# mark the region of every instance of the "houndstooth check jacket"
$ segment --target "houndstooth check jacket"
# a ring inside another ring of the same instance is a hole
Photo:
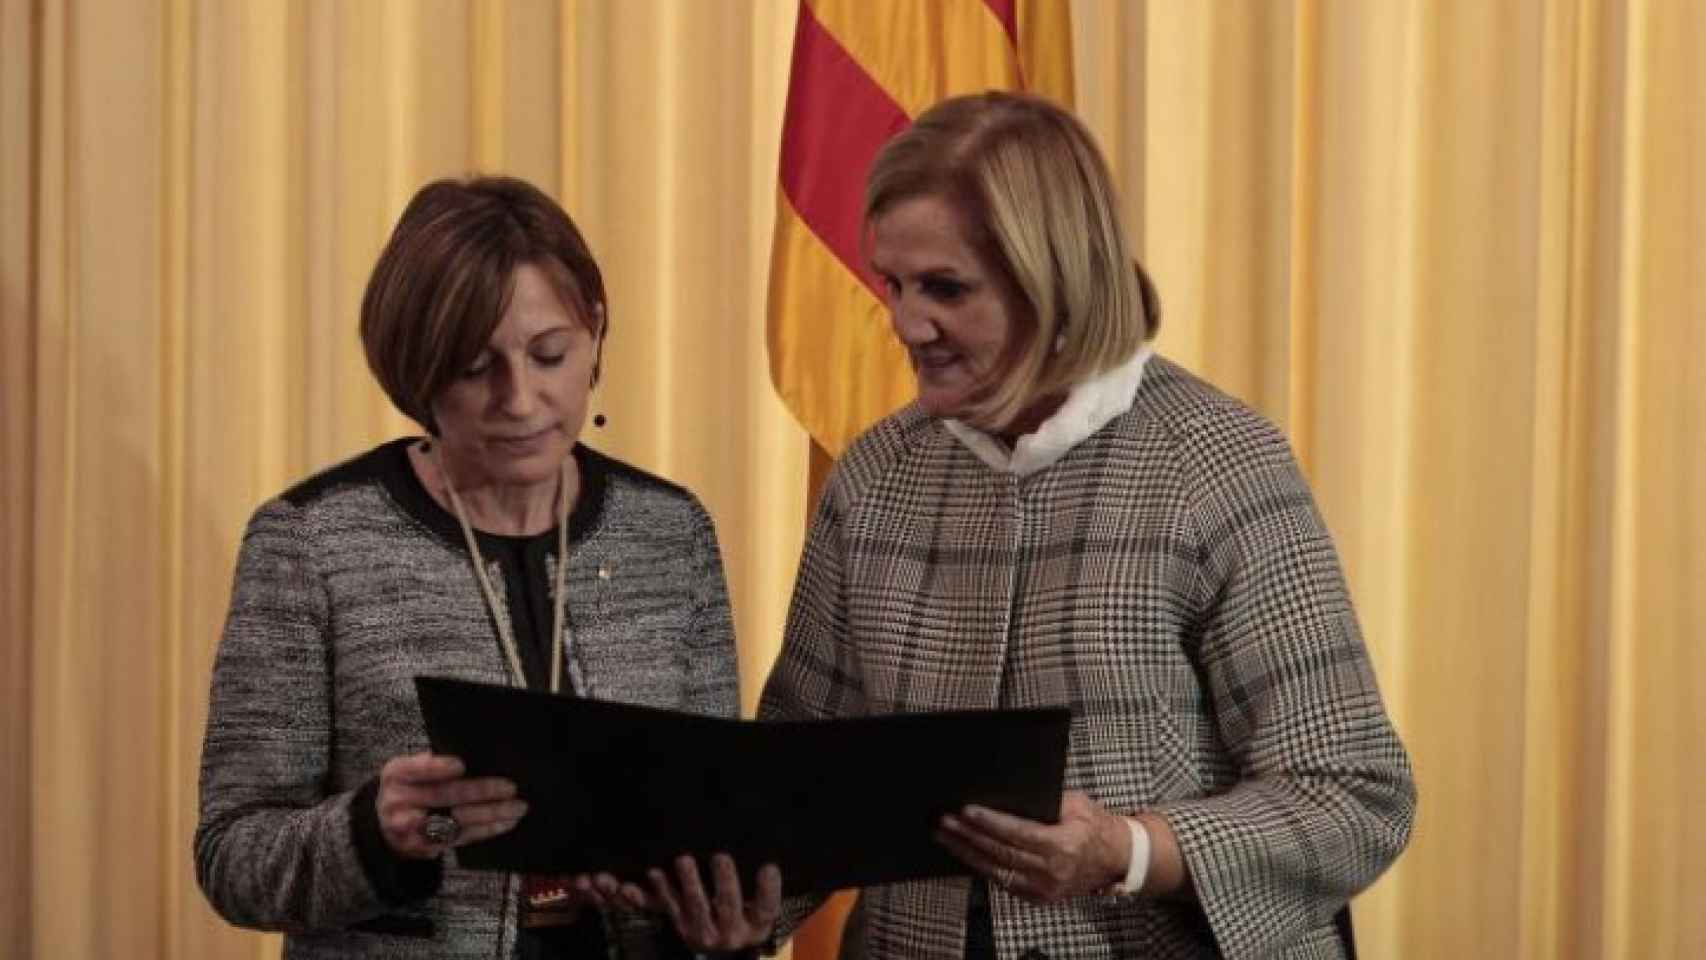
[[[914,404],[875,426],[838,461],[811,524],[781,654],[761,699],[760,718],[813,718],[944,709],[1068,705],[1074,712],[1066,781],[1117,813],[1156,810],[1175,830],[1201,906],[1098,895],[1043,907],[989,888],[998,954],[1011,958],[1339,957],[1332,915],[1394,860],[1407,841],[1416,798],[1408,759],[1384,711],[1333,546],[1284,438],[1267,421],[1174,364],[1151,358],[1128,408],[1051,463],[1025,477],[993,470]],[[913,960],[961,956],[968,880],[947,878],[865,890],[869,957]],[[816,905],[804,899],[789,902],[788,924]]]

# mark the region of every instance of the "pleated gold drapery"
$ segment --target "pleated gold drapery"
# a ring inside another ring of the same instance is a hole
[[[1340,543],[1389,702],[1415,757],[1423,804],[1412,850],[1355,908],[1365,956],[1683,957],[1706,950],[1706,783],[1688,753],[1706,734],[1701,543],[1706,542],[1706,188],[1706,12],[1687,0],[1201,4],[1076,0],[1077,104],[1115,162],[1130,225],[1167,305],[1161,347],[1265,411],[1291,434]],[[557,194],[585,228],[610,276],[613,336],[597,404],[612,420],[595,444],[693,486],[716,516],[730,568],[749,704],[774,649],[800,539],[806,448],[765,379],[763,307],[779,131],[795,3],[0,0],[0,750],[0,955],[26,957],[270,956],[277,942],[222,926],[194,890],[188,850],[207,673],[241,525],[258,501],[304,473],[407,429],[370,384],[353,335],[359,290],[390,222],[423,179],[477,168],[515,171]]]
[[[478,169],[514,171],[559,196],[585,230],[607,273],[612,331],[595,405],[610,421],[590,442],[695,488],[717,518],[736,604],[750,697],[776,637],[799,544],[805,447],[767,385],[761,320],[785,65],[759,52],[787,48],[792,10],[659,3],[5,2],[5,17],[6,424],[7,676],[27,696],[7,701],[6,851],[3,955],[208,957],[277,952],[211,916],[188,869],[207,678],[242,524],[258,502],[301,475],[410,429],[372,385],[354,333],[361,290],[381,243],[409,195],[426,179]]]

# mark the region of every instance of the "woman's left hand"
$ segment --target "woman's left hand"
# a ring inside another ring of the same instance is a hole
[[[974,805],[944,817],[936,838],[950,853],[1012,894],[1041,902],[1054,902],[1101,891],[1124,877],[1130,858],[1131,834],[1125,822],[1080,791],[1069,791],[1062,798],[1059,824],[1044,824]]]

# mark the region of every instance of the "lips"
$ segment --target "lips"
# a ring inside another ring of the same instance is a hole
[[[536,432],[525,434],[492,436],[489,441],[494,445],[508,449],[523,449],[535,447],[546,441],[554,433],[554,428],[546,428]]]
[[[912,351],[912,360],[915,367],[921,370],[941,370],[952,366],[959,362],[960,357],[957,353],[932,351]]]

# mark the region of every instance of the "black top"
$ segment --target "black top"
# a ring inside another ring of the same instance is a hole
[[[484,559],[499,564],[510,609],[511,627],[528,688],[547,691],[550,683],[551,630],[555,616],[547,559],[557,551],[558,529],[556,525],[540,533],[526,536],[509,536],[473,531]],[[382,481],[389,494],[412,516],[461,549],[466,544],[459,520],[432,498],[409,462],[408,449],[416,440],[403,440],[385,446],[381,460]],[[573,925],[518,929],[516,960],[576,960],[607,957],[608,941],[598,910],[583,910]],[[583,484],[569,520],[571,545],[596,526],[602,512],[606,487],[605,474],[587,449],[578,445],[574,449]],[[370,820],[365,811],[352,818],[358,845],[393,862],[379,874],[395,878],[418,870],[417,863],[397,856],[382,839],[375,814]],[[435,894],[443,873],[438,861],[432,861],[412,889],[395,889],[399,900],[419,899]],[[565,667],[559,693],[573,696]],[[373,811],[372,797],[367,797],[366,810]],[[370,827],[374,834],[361,837]]]

